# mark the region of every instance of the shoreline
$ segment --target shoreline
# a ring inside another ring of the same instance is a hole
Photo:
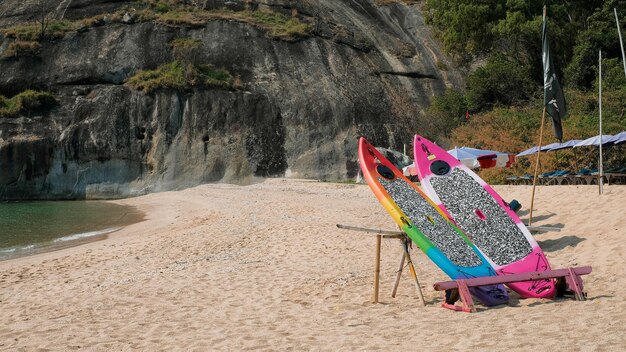
[[[593,273],[583,278],[588,301],[520,299],[513,294],[510,304],[493,308],[478,307],[478,314],[450,312],[439,307],[443,297],[431,285],[447,277],[418,249],[411,252],[427,305],[421,308],[408,272],[403,274],[396,298],[389,297],[402,250],[396,241],[383,240],[382,254],[380,304],[371,304],[375,237],[336,228],[336,223],[393,230],[395,226],[366,185],[272,179],[250,186],[210,184],[173,192],[165,192],[114,201],[124,205],[133,205],[146,214],[146,219],[109,235],[107,239],[57,251],[0,262],[0,317],[6,325],[0,328],[0,349],[52,349],[123,350],[127,349],[206,350],[273,350],[290,348],[300,350],[399,350],[419,346],[429,348],[511,351],[533,346],[554,349],[617,351],[625,344],[621,326],[626,322],[626,302],[621,295],[624,267],[626,224],[621,205],[626,193],[626,186],[609,185],[600,197],[595,186],[541,186],[537,189],[533,226],[562,226],[561,231],[534,234],[554,268],[593,265]],[[522,203],[522,219],[530,201],[530,186],[495,186],[504,199],[516,199]],[[463,340],[449,339],[450,331],[465,331]],[[397,333],[418,329],[420,334]]]
[[[0,249],[0,261],[4,261],[37,255],[49,252],[53,252],[94,242],[105,240],[109,235],[121,230],[125,227],[145,220],[146,214],[135,207],[108,201],[83,201],[91,207],[97,206],[98,216],[94,217],[93,209],[90,213],[78,213],[86,217],[82,222],[78,221],[78,227],[73,221],[77,218],[71,218],[55,215],[50,215],[45,211],[43,217],[53,223],[54,230],[50,231],[48,227],[43,230],[44,235],[38,234],[26,242],[10,244]],[[46,204],[46,207],[55,207],[55,213],[62,212],[71,213],[77,210],[74,206],[67,208],[68,201],[62,202],[58,209],[55,201],[33,201],[37,204]],[[17,234],[14,238],[25,236],[23,228],[13,227]],[[59,230],[59,236],[50,236],[50,234]],[[42,231],[36,226],[31,232]],[[109,221],[99,221],[106,215]],[[25,215],[19,215],[22,210],[18,211],[18,220]],[[21,203],[27,206],[31,201]],[[30,223],[30,219],[24,219],[26,223]],[[118,204],[125,208],[119,209]],[[12,214],[10,207],[8,214]],[[117,205],[113,207],[106,204]]]

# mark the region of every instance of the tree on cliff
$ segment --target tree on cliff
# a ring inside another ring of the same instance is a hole
[[[54,15],[53,11],[54,7],[50,0],[37,0],[37,4],[36,21],[39,27],[39,40],[43,40],[51,20],[52,20]]]

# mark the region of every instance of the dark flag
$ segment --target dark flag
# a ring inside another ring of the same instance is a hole
[[[547,20],[544,12],[543,20],[542,39],[542,54],[544,78],[544,105],[548,114],[552,117],[553,125],[553,130],[556,138],[561,141],[563,136],[561,120],[565,118],[567,114],[566,102],[561,88],[557,78],[556,71],[554,67],[552,56],[550,52],[549,41],[547,31]]]

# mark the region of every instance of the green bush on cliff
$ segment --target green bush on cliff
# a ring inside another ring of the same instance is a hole
[[[127,81],[128,85],[145,93],[150,93],[159,89],[171,89],[184,90],[196,87],[208,87],[231,88],[233,83],[233,77],[227,70],[214,68],[212,65],[195,65],[177,60],[176,61],[163,65],[154,70],[141,70]]]
[[[148,5],[147,11],[152,12],[156,22],[172,25],[180,25],[203,26],[208,20],[232,20],[253,25],[267,31],[272,37],[288,40],[308,35],[311,29],[310,25],[299,20],[295,11],[291,17],[283,14],[265,10],[259,11],[246,10],[242,11],[220,10],[212,10],[208,11],[188,4],[189,2],[177,0],[143,0],[144,3]]]
[[[308,24],[300,22],[297,18],[287,16],[282,14],[262,11],[244,11],[240,13],[245,17],[249,18],[252,22],[269,31],[272,36],[283,38],[304,35],[309,32],[310,28]]]
[[[13,57],[30,56],[34,56],[38,54],[40,46],[39,42],[35,41],[27,41],[17,40],[8,44],[6,51],[3,52],[3,57]]]
[[[27,90],[18,94],[11,98],[7,98],[0,95],[0,118],[7,118],[16,117],[22,115],[30,116],[31,114],[36,113],[44,112],[56,105],[57,101],[51,93],[42,91]]]
[[[0,30],[5,37],[23,41],[38,41],[42,39],[42,32],[41,25],[37,23],[31,23],[33,24],[20,25],[5,29]],[[45,38],[54,39],[63,38],[67,32],[73,31],[76,27],[76,23],[60,20],[62,21],[54,20],[49,22],[49,23],[43,34]]]
[[[192,25],[202,25],[208,21],[217,19],[230,20],[247,23],[260,28],[266,31],[273,37],[281,39],[291,39],[306,36],[312,30],[309,24],[302,22],[296,17],[268,11],[237,11],[223,10],[201,11],[185,8],[176,8],[165,12],[156,14],[156,21],[173,25],[179,25],[183,24]]]

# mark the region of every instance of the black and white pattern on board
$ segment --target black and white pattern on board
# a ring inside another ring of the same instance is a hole
[[[431,177],[430,181],[435,191],[457,224],[470,238],[479,249],[497,265],[502,266],[515,262],[525,257],[532,251],[532,247],[522,232],[506,212],[486,190],[467,173],[456,168],[446,176]],[[476,215],[476,210],[482,211],[482,216]]]
[[[380,178],[378,180],[398,206],[410,220],[413,225],[421,232],[445,255],[456,265],[462,267],[474,267],[482,264],[482,261],[472,249],[446,219],[425,199],[412,187],[402,179],[388,180]]]

